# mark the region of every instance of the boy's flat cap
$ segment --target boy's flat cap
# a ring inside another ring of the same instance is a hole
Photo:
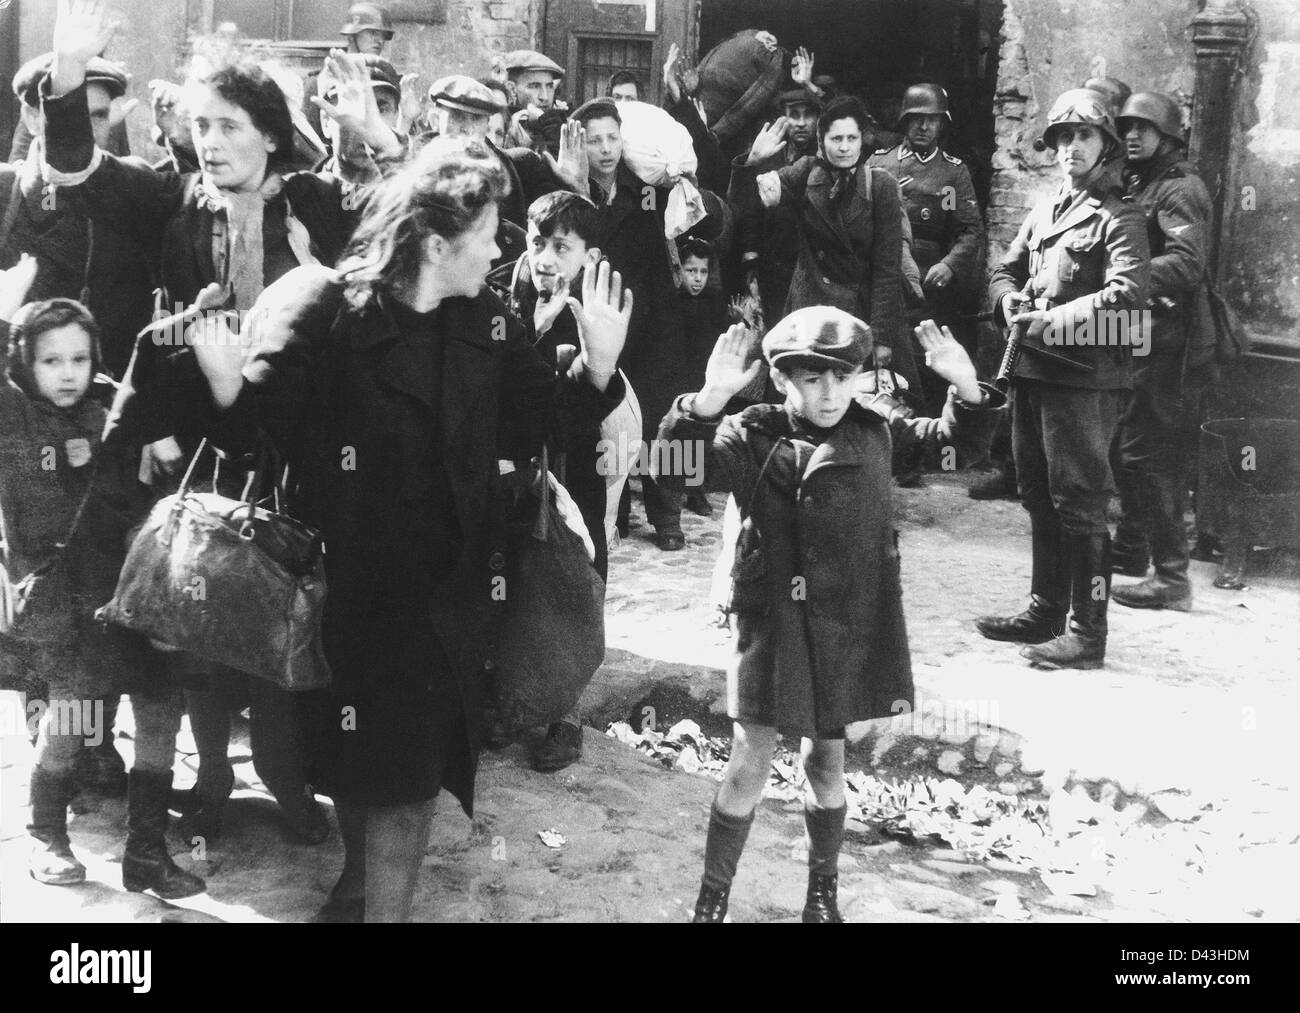
[[[560,65],[540,52],[532,50],[516,50],[506,53],[504,58],[507,71],[511,73],[530,71],[548,71],[560,78],[565,77],[565,71]]]
[[[862,365],[872,350],[871,328],[860,319],[835,307],[813,306],[797,310],[780,320],[762,340],[763,354],[770,365],[783,370],[799,367],[817,370],[839,367],[853,367]]]
[[[38,89],[41,81],[52,69],[53,53],[49,52],[33,58],[21,66],[13,79],[13,92],[22,102],[34,107],[39,105]],[[105,86],[111,98],[118,98],[125,94],[130,78],[124,67],[101,57],[92,57],[87,64],[85,78],[87,83],[96,83]]]
[[[473,78],[463,75],[450,75],[435,81],[429,91],[429,99],[437,105],[476,115],[487,116],[504,111],[504,107],[493,92]]]

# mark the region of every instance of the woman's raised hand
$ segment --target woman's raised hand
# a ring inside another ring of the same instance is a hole
[[[105,51],[117,28],[109,19],[104,0],[59,0],[53,36],[53,59],[51,87],[54,95],[62,95],[75,89],[84,81],[86,67],[89,61]]]
[[[793,82],[801,86],[806,86],[812,83],[813,75],[814,55],[808,51],[806,47],[800,46],[792,60],[791,75]]]
[[[36,259],[29,254],[23,253],[17,263],[9,269],[0,272],[0,321],[12,321],[17,312],[25,303],[28,292],[36,277],[38,266]]]
[[[571,296],[565,298],[577,321],[585,365],[590,373],[599,375],[607,381],[614,373],[625,343],[633,305],[633,292],[623,288],[621,274],[612,270],[608,261],[603,259],[596,270],[584,269],[581,302]]]
[[[751,332],[744,324],[738,323],[730,326],[719,338],[706,365],[704,386],[694,399],[694,413],[708,418],[720,414],[732,397],[757,378],[765,363],[760,359],[748,363],[752,341]]]
[[[770,159],[781,152],[785,147],[789,121],[783,115],[772,122],[764,124],[755,138],[746,161],[746,165],[754,165]]]

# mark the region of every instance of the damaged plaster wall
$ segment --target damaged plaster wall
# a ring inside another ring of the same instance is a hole
[[[1222,287],[1260,344],[1285,346],[1300,352],[1300,80],[1300,6],[1292,0],[1256,0],[1251,5],[1258,16],[1258,37],[1246,56],[1238,103],[1237,148],[1228,193],[1229,223],[1222,266]]]

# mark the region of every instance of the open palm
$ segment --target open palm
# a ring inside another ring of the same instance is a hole
[[[103,0],[60,0],[54,31],[54,51],[59,57],[85,65],[90,59],[99,55],[106,49],[114,34],[114,26],[108,21],[108,14]]]

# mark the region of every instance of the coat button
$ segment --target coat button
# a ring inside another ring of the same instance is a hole
[[[921,219],[928,221],[931,217],[932,213],[930,208],[926,207],[921,209],[920,214]]]
[[[495,571],[499,571],[505,568],[505,559],[502,553],[498,551],[492,553],[488,562],[489,568]]]

